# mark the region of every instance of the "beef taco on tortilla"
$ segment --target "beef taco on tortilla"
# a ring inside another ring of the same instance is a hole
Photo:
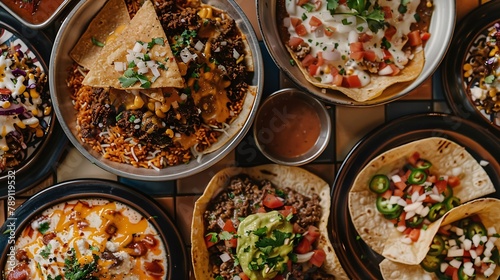
[[[381,1],[377,0],[363,1],[290,1],[280,0],[278,4],[278,24],[281,28],[282,39],[294,62],[309,82],[318,87],[337,90],[357,101],[370,100],[380,95],[385,89],[394,84],[412,81],[418,77],[424,66],[425,59],[423,47],[429,37],[428,28],[432,11],[432,0],[394,1]]]
[[[412,248],[425,240],[430,233],[425,230],[430,224],[436,221],[451,209],[465,202],[493,193],[495,189],[487,173],[471,154],[463,147],[454,142],[443,138],[433,137],[408,143],[385,152],[370,161],[357,176],[349,193],[349,210],[354,225],[361,238],[377,253],[383,254],[389,236],[398,235],[398,240],[407,244]]]
[[[394,249],[394,255],[389,259],[383,260],[379,265],[384,279],[497,279],[500,275],[500,256],[499,252],[500,244],[500,216],[495,214],[500,207],[500,200],[492,198],[483,198],[474,200],[457,207],[447,213],[437,222],[429,226],[428,230],[429,234],[422,243],[416,245],[412,250],[408,250],[407,246],[395,239],[388,238],[388,245]],[[407,259],[414,259],[417,263],[408,263]],[[414,255],[414,258],[408,258],[407,255]]]
[[[208,184],[202,196],[196,201],[193,214],[191,239],[193,267],[196,279],[232,279],[237,276],[243,279],[279,279],[275,277],[298,279],[348,279],[328,238],[327,227],[330,206],[329,185],[320,178],[300,168],[275,165],[264,165],[250,168],[229,167],[218,172]]]

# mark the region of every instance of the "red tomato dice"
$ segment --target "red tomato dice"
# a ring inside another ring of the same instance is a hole
[[[352,88],[357,88],[361,87],[361,82],[358,76],[359,75],[350,75],[346,77],[346,81],[349,87]]]
[[[295,252],[300,254],[304,254],[309,252],[312,250],[312,246],[310,242],[307,238],[302,238],[298,245],[295,248]]]
[[[211,239],[212,236],[211,235],[207,235],[206,237],[205,235],[205,241],[207,248],[209,248],[214,245],[218,243],[216,242],[212,242]]]
[[[273,209],[281,207],[284,205],[284,202],[272,194],[266,194],[263,201],[264,206]]]
[[[227,220],[226,220],[224,225],[222,229],[225,231],[232,233],[236,233],[236,229],[235,229],[234,225],[230,219],[229,219]]]
[[[300,37],[307,35],[308,32],[307,31],[306,27],[302,23],[295,26],[295,30],[298,36],[302,36]]]
[[[250,280],[250,279],[244,272],[240,272],[239,275],[239,276],[241,279],[242,280]]]
[[[326,254],[323,249],[313,250],[314,253],[309,261],[311,264],[317,267],[321,267],[321,266],[326,258]]]
[[[298,46],[305,41],[301,38],[297,37],[290,37],[288,44],[289,46],[293,48]]]
[[[322,25],[322,21],[318,18],[314,16],[312,16],[309,21],[309,25],[312,26],[317,27]]]

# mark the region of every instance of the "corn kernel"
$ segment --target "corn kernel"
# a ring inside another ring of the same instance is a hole
[[[153,111],[155,110],[155,106],[154,102],[149,102],[147,105],[148,110]]]
[[[9,149],[10,148],[6,145],[2,146],[1,145],[1,149],[4,151],[8,151]]]
[[[5,101],[2,105],[3,108],[6,109],[10,107],[11,105],[12,104],[8,101]]]
[[[203,74],[205,79],[210,80],[214,79],[213,78],[213,74],[214,76],[213,72],[207,72]]]
[[[30,89],[30,96],[33,98],[39,98],[40,96],[38,92],[37,93],[36,89]]]
[[[35,107],[32,111],[32,112],[34,116],[38,116],[38,109],[36,108]]]
[[[492,97],[492,98],[496,96],[497,92],[496,88],[491,88],[489,91],[489,96]]]
[[[43,137],[44,135],[44,133],[42,129],[38,128],[35,133],[36,137]]]
[[[49,107],[45,107],[44,110],[44,115],[46,116],[50,114],[52,110],[52,107],[48,106]]]
[[[16,124],[19,128],[24,129],[26,128],[26,126],[22,121],[18,121],[17,123],[16,121]]]
[[[427,1],[426,3],[426,7],[429,8],[431,8],[433,5],[432,1]]]
[[[466,71],[472,70],[472,65],[468,63],[467,63],[463,65],[463,70]]]
[[[168,104],[163,104],[160,106],[160,110],[163,112],[168,112],[170,108],[170,105]]]
[[[165,118],[166,116],[166,114],[165,114],[159,109],[158,108],[155,112],[156,116],[160,117],[161,118]]]

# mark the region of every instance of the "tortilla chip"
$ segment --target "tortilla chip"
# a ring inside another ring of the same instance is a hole
[[[184,86],[184,81],[181,75],[165,34],[151,1],[146,1],[127,26],[116,39],[109,42],[105,45],[99,54],[97,61],[90,69],[83,82],[84,85],[95,87],[110,87],[120,89],[142,89],[140,82],[137,82],[131,86],[124,88],[118,79],[124,75],[124,72],[115,70],[114,62],[120,62],[128,64],[126,57],[129,50],[133,49],[136,42],[140,41],[146,43],[150,42],[155,38],[163,38],[164,45],[156,44],[150,50],[150,59],[154,61],[161,62],[165,67],[165,69],[158,68],[160,75],[156,80],[152,81],[152,74],[150,73],[145,74],[148,78],[152,82],[150,88],[172,87],[181,88]]]
[[[500,207],[500,200],[493,198],[483,198],[474,200],[452,209],[437,221],[430,225],[426,232],[430,232],[424,238],[420,237],[418,241],[424,241],[414,245],[403,244],[397,239],[392,239],[393,237],[389,237],[386,247],[397,254],[388,255],[389,258],[380,263],[381,273],[385,279],[421,279],[425,275],[431,276],[432,279],[438,279],[433,273],[427,273],[419,264],[424,259],[435,236],[441,226],[444,226],[472,215],[478,215],[486,228],[493,227],[500,233],[500,215],[495,215]],[[492,275],[488,278],[478,275],[475,279],[497,279],[500,275],[500,266],[497,266]],[[419,253],[411,257],[407,257],[411,254],[407,251],[409,246],[416,247],[411,250]],[[500,238],[495,243],[496,248],[500,248]]]
[[[212,198],[213,198],[227,186],[231,177],[241,174],[246,174],[252,178],[258,180],[266,179],[280,188],[284,188],[288,187],[295,190],[303,195],[310,196],[314,193],[318,194],[321,200],[321,206],[323,210],[322,216],[318,227],[321,233],[321,237],[318,241],[318,247],[323,249],[327,255],[324,265],[325,272],[329,273],[339,279],[349,279],[346,273],[341,266],[331,243],[328,239],[327,225],[330,212],[330,189],[328,184],[320,178],[313,174],[301,168],[270,164],[250,168],[232,167],[227,168],[220,171],[214,176],[208,184],[203,194],[195,203],[191,228],[192,229],[191,238],[192,249],[191,250],[195,279],[213,279],[213,275],[209,262],[209,254],[205,244],[204,234],[205,228],[203,219],[203,215]]]
[[[129,25],[130,19],[126,4],[123,0],[109,0],[94,18],[89,25],[84,33],[70,52],[70,56],[75,62],[89,70],[96,62],[102,47],[95,44],[92,40],[103,43],[116,37],[117,33],[121,32],[125,26]]]
[[[371,81],[367,86],[360,88],[350,88],[329,84],[325,84],[320,82],[309,74],[309,72],[306,68],[302,66],[301,60],[297,58],[296,54],[287,46],[289,52],[296,62],[296,63],[306,79],[312,84],[318,87],[335,90],[339,91],[358,102],[362,102],[373,99],[379,96],[389,87],[395,84],[412,81],[416,79],[420,74],[424,67],[425,59],[424,52],[423,50],[414,54],[414,58],[404,67],[398,75],[392,76],[384,76],[372,74],[370,77]]]
[[[377,195],[369,190],[368,185],[372,177],[378,173],[387,174],[396,169],[400,168],[405,164],[408,157],[415,152],[419,152],[422,158],[430,161],[432,165],[430,172],[437,175],[452,175],[454,167],[462,167],[461,185],[454,188],[454,195],[460,198],[463,203],[496,191],[487,173],[471,154],[466,151],[464,147],[444,138],[434,137],[412,142],[392,149],[378,156],[372,160],[364,167],[356,178],[349,193],[349,209],[353,224],[360,236],[375,252],[382,254],[388,238],[393,232],[397,232],[393,224],[377,211],[376,206]]]

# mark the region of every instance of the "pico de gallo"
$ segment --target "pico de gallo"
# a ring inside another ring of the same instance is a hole
[[[420,235],[420,231],[426,229],[428,224],[434,222],[440,218],[447,212],[461,203],[460,198],[453,195],[453,188],[460,185],[460,181],[459,176],[433,174],[430,172],[431,162],[425,159],[421,158],[419,152],[414,152],[407,160],[405,165],[389,174],[377,174],[372,177],[369,183],[369,189],[377,195],[376,206],[377,210],[387,219],[394,223],[396,229],[406,235],[401,241],[410,244],[418,240]]]
[[[363,88],[371,83],[371,75],[388,76],[397,76],[414,57],[414,54],[421,51],[426,42],[431,36],[428,29],[433,7],[432,0],[383,1],[373,0],[369,1],[349,0],[283,0],[278,6],[278,24],[283,26],[282,39],[296,57],[291,62],[305,68],[310,75],[319,82],[324,84],[350,88]]]
[[[465,280],[474,279],[478,276],[488,277],[492,275],[497,267],[500,263],[500,257],[498,248],[494,244],[500,235],[494,227],[486,228],[478,215],[471,216],[441,227],[435,236],[427,254],[425,258],[420,264],[423,269],[429,272],[435,273],[439,279],[456,279]]]
[[[213,202],[204,213],[205,227],[205,242],[210,256],[209,260],[215,280],[229,279],[233,280],[260,279],[334,279],[333,275],[328,274],[321,269],[327,257],[325,251],[318,246],[318,239],[322,236],[318,226],[321,214],[321,208],[318,195],[307,197],[289,188],[282,189],[272,185],[268,180],[256,181],[245,175],[240,175],[232,178],[229,186],[215,198]]]

